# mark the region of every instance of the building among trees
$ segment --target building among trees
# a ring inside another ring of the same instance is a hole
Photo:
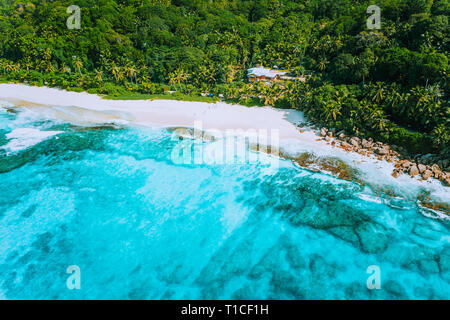
[[[257,67],[248,69],[248,78],[250,82],[260,81],[267,82],[275,80],[280,79],[280,77],[285,75],[288,73],[285,71],[275,70],[267,68],[262,67],[264,66],[261,66]]]
[[[303,77],[297,77],[290,75],[288,71],[284,71],[280,70],[265,68],[262,66],[257,67],[248,69],[248,78],[250,82],[261,81],[265,82],[282,81],[290,80],[291,81],[295,81],[297,80],[302,82],[306,81],[306,77],[302,76]]]

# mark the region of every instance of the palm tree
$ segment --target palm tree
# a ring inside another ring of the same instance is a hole
[[[323,57],[319,62],[318,66],[320,71],[324,71],[325,70],[328,63],[327,59]]]
[[[140,83],[143,84],[147,84],[151,82],[151,78],[148,76],[144,75],[140,77],[136,80]]]
[[[325,111],[324,109],[325,116],[325,118],[328,122],[328,120],[331,116],[335,122],[336,121],[338,115],[342,115],[341,109],[342,109],[344,103],[343,101],[345,98],[345,96],[341,96],[338,91],[337,93],[336,91],[335,97],[336,98],[329,102],[331,103],[325,105]]]
[[[377,82],[376,87],[376,91],[374,96],[372,100],[378,102],[376,103],[380,103],[383,99],[384,98],[383,96],[384,92],[383,85],[381,82]]]
[[[71,71],[70,67],[65,64],[64,63],[61,67],[61,69],[60,69],[62,73],[71,73]]]
[[[117,74],[117,81],[122,81],[124,77],[124,73],[120,67],[119,70]]]
[[[271,94],[273,95],[274,103],[275,104],[279,99],[283,99],[286,95],[287,94],[287,90],[285,86],[281,86],[277,83],[275,83],[271,88]]]
[[[48,62],[46,65],[45,70],[47,72],[54,72],[55,70],[55,68],[52,63]]]
[[[82,75],[81,68],[83,67],[83,63],[80,58],[76,57],[73,58],[74,62],[74,65],[77,70],[78,68],[78,73],[79,71],[80,75]]]
[[[207,79],[206,77],[207,82],[213,84],[216,80],[216,79],[212,71],[211,70],[208,74]],[[187,80],[189,76],[185,79]]]
[[[235,78],[235,76],[237,72],[240,68],[239,66],[230,64],[230,65],[227,66],[227,69],[226,82],[229,83],[233,82]]]
[[[269,93],[265,95],[264,100],[264,104],[267,105],[273,106],[275,101],[273,95],[272,97]]]
[[[169,84],[175,88],[176,89],[175,83],[176,84],[177,82],[175,72],[174,74],[173,72],[169,74]]]
[[[426,88],[427,93],[431,96],[434,101],[437,101],[441,96],[442,98],[443,93],[441,91],[439,84],[435,84],[427,87]]]
[[[131,83],[133,83],[133,77],[136,77],[137,72],[136,68],[132,65],[130,65],[126,67],[125,70],[127,77],[131,78],[130,79]]]
[[[103,71],[99,70],[95,70],[95,80],[100,83],[103,81]]]
[[[239,100],[243,99],[245,103],[247,103],[249,99],[253,97],[254,93],[254,91],[253,93],[254,87],[251,85],[253,84],[246,84],[237,92],[235,91],[231,93],[234,94],[235,97],[239,96]]]
[[[183,69],[179,68],[176,70],[175,70],[172,76],[174,79],[174,83],[177,83],[179,87],[180,91],[182,91],[181,88],[181,82],[185,82],[189,77],[190,75],[186,73],[185,72]]]
[[[6,63],[5,70],[5,71],[12,72],[14,69],[15,68],[13,63],[12,62],[7,64]]]
[[[111,71],[113,75],[115,78],[116,82],[118,81],[119,75],[121,72],[120,67],[116,66],[118,65],[113,64],[111,68]]]
[[[334,121],[336,121],[338,115],[342,115],[341,111],[340,110],[342,106],[339,101],[332,100],[328,107],[326,111],[327,112],[326,119],[328,120],[331,114],[331,117],[332,115]]]
[[[370,128],[375,130],[379,132],[385,132],[386,127],[387,123],[387,120],[383,111],[379,106],[370,104],[371,103],[367,103],[362,118],[362,125]],[[361,114],[359,112],[356,116],[361,118]]]
[[[208,83],[216,81],[212,71],[212,68],[208,66],[202,65],[199,68],[198,72],[197,83],[207,82]]]
[[[267,85],[263,88],[263,92],[262,92],[264,99],[264,104],[267,105],[274,106],[279,96],[279,86],[272,84],[274,85]]]

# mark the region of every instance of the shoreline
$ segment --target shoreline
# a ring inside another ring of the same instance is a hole
[[[408,174],[411,176],[417,176],[425,181],[431,178],[435,178],[442,182],[446,186],[450,186],[450,162],[448,158],[439,155],[431,154],[411,156],[405,149],[375,141],[372,138],[366,139],[355,136],[347,136],[344,131],[337,132],[334,130],[329,130],[323,127],[320,131],[320,136],[328,143],[337,148],[340,148],[349,152],[355,152],[365,156],[368,155],[375,156],[378,160],[396,164],[391,176],[395,178],[403,174]]]
[[[36,109],[41,108],[40,112],[49,112],[49,116],[54,116],[64,120],[75,121],[86,124],[98,124],[107,121],[122,120],[134,124],[159,127],[193,127],[195,121],[202,121],[204,130],[251,129],[275,129],[280,130],[280,139],[288,139],[297,137],[297,124],[305,121],[301,112],[294,110],[283,111],[272,107],[248,107],[236,104],[232,105],[224,102],[210,103],[173,100],[114,100],[104,99],[99,95],[83,92],[81,93],[46,87],[34,87],[22,84],[0,84],[0,98],[18,105]],[[77,113],[79,117],[75,120],[73,115]],[[44,110],[46,105],[48,110]]]
[[[339,178],[339,174],[330,169],[328,159],[336,159],[358,171],[358,178],[368,185],[378,187],[382,190],[394,190],[396,195],[409,199],[418,199],[421,194],[428,193],[435,203],[446,202],[450,199],[450,188],[443,185],[436,179],[431,178],[426,181],[403,174],[396,178],[391,175],[395,168],[395,163],[379,160],[375,156],[365,155],[335,147],[321,137],[320,130],[315,130],[305,126],[306,120],[301,112],[293,109],[276,109],[272,107],[249,107],[221,102],[213,103],[170,100],[107,100],[95,94],[81,93],[46,87],[33,87],[22,84],[0,84],[0,100],[11,102],[17,107],[32,111],[49,118],[54,118],[73,123],[87,126],[110,123],[137,125],[164,128],[182,127],[193,128],[196,123],[201,123],[203,131],[216,130],[222,131],[233,130],[278,130],[281,154],[302,167],[314,171],[321,171]],[[314,156],[305,161],[306,154]],[[325,163],[322,167],[315,164]]]

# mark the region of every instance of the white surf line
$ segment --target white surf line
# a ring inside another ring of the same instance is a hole
[[[6,134],[6,138],[11,140],[5,145],[0,148],[5,150],[8,153],[14,153],[26,149],[62,132],[63,131],[41,131],[37,129],[33,128],[15,128],[11,133]]]

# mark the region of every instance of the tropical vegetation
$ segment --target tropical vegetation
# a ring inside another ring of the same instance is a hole
[[[158,97],[170,91],[177,91],[180,98],[199,97],[204,93],[219,95],[228,101],[251,105],[270,105],[281,108],[292,107],[303,111],[317,124],[403,146],[415,153],[437,152],[450,154],[449,59],[449,25],[450,5],[448,0],[378,0],[376,4],[381,8],[381,29],[368,29],[366,21],[369,16],[366,10],[374,2],[365,0],[88,0],[1,0],[0,5],[0,80],[52,86],[113,96]],[[305,75],[308,80],[250,84],[247,80],[245,71],[256,64],[290,70],[293,75]],[[81,29],[69,29],[66,24],[70,4],[81,7]]]

